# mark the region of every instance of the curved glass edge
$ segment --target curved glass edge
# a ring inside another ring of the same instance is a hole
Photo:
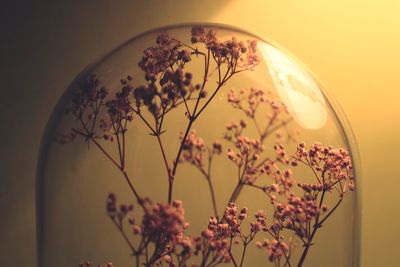
[[[42,221],[43,215],[42,205],[43,201],[42,179],[48,152],[51,141],[51,133],[53,133],[57,122],[63,114],[63,108],[70,99],[74,86],[78,84],[80,80],[90,73],[119,50],[145,35],[169,29],[177,29],[187,27],[200,26],[218,28],[234,31],[251,36],[271,45],[284,53],[307,71],[315,80],[318,84],[319,88],[334,112],[333,113],[341,127],[346,144],[349,148],[353,163],[357,186],[355,201],[356,209],[355,223],[353,231],[353,249],[355,252],[353,259],[353,266],[360,267],[361,237],[361,195],[360,184],[357,178],[361,176],[361,163],[358,146],[355,137],[354,133],[346,116],[343,110],[336,99],[324,89],[321,82],[313,72],[290,52],[274,41],[272,41],[259,34],[251,32],[236,26],[221,23],[199,22],[189,22],[185,23],[171,24],[161,27],[152,28],[144,31],[130,38],[110,51],[97,58],[93,63],[88,65],[77,75],[74,78],[60,98],[54,108],[47,122],[40,142],[36,172],[36,224],[37,263],[39,267],[42,266],[42,262],[43,258],[42,239],[44,235],[44,222]]]
[[[48,151],[52,140],[52,135],[56,128],[57,122],[63,114],[63,109],[70,99],[73,92],[70,88],[74,88],[82,78],[86,77],[87,73],[94,69],[96,64],[89,64],[75,77],[61,96],[52,111],[47,122],[40,142],[37,162],[36,167],[36,194],[35,198],[36,202],[36,247],[37,245],[36,254],[37,258],[36,261],[38,267],[43,266],[43,251],[42,244],[44,233],[44,221],[42,220],[44,212],[43,208],[44,198],[43,190],[42,186],[44,182],[43,178],[44,174]]]
[[[331,94],[327,93],[323,86],[323,88],[320,88],[325,97],[334,110],[334,114],[337,118],[338,123],[341,125],[341,130],[343,130],[346,144],[349,148],[353,164],[353,169],[355,177],[356,184],[355,197],[355,224],[353,227],[353,248],[355,252],[352,265],[357,267],[361,266],[361,231],[362,223],[361,225],[362,209],[361,195],[362,193],[361,184],[359,179],[361,176],[362,171],[361,162],[358,145],[355,136],[354,132],[350,125],[350,123],[342,108],[335,97]],[[321,84],[321,83],[317,78],[316,80]]]

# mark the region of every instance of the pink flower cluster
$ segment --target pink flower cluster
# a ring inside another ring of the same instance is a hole
[[[240,121],[240,124],[232,123],[226,126],[227,131],[224,136],[224,139],[232,143],[238,151],[234,152],[232,149],[228,149],[228,153],[227,154],[229,159],[233,161],[239,166],[241,166],[247,162],[245,161],[257,160],[264,149],[263,145],[261,143],[258,139],[251,139],[241,134],[244,131],[242,130],[248,126],[244,121]]]
[[[195,130],[191,130],[191,131],[187,136],[185,141],[183,141],[183,147],[182,160],[190,163],[196,166],[201,169],[203,169],[206,163],[205,162],[207,159],[207,149],[206,145],[204,141],[201,137],[198,137],[196,132]],[[183,133],[181,133],[180,140],[182,141],[183,137]]]
[[[261,172],[266,174],[267,176],[271,178],[273,182],[266,190],[271,200],[271,203],[274,204],[276,200],[276,195],[291,194],[291,190],[295,182],[292,171],[289,167],[285,168],[289,161],[286,154],[283,149],[283,145],[275,145],[275,150],[277,155],[275,160],[268,160],[264,162]],[[278,163],[283,163],[283,168],[278,165]]]
[[[307,224],[316,219],[320,212],[320,209],[318,205],[317,200],[310,195],[306,195],[303,197],[298,197],[293,195],[288,197],[287,203],[278,203],[275,205],[276,209],[274,213],[274,218],[279,222],[280,226],[286,228],[294,230],[301,238],[306,237],[308,233]]]
[[[146,80],[150,80],[155,81],[157,75],[163,72],[171,66],[176,65],[183,66],[191,60],[191,54],[189,50],[185,49],[181,43],[173,38],[167,33],[161,33],[156,39],[156,44],[144,50],[143,53],[144,54],[141,60],[138,64],[141,69],[145,72],[145,76]]]
[[[273,95],[270,91],[264,90],[260,88],[251,87],[241,89],[237,92],[232,89],[228,92],[228,101],[234,108],[243,112],[250,120],[254,125],[258,132],[260,141],[262,141],[273,132],[275,132],[276,142],[282,142],[296,140],[297,131],[290,131],[286,128],[286,124],[291,120],[291,118],[286,107],[282,101],[275,97]],[[282,133],[282,129],[286,132],[286,136]],[[265,113],[260,115],[260,111]],[[264,121],[268,122],[265,125]]]
[[[300,143],[297,148],[297,151],[293,157],[292,165],[296,166],[300,163],[305,164],[315,172],[318,183],[316,186],[310,185],[301,185],[302,188],[307,191],[321,191],[322,189],[329,190],[335,186],[339,186],[339,190],[343,195],[348,189],[353,190],[355,186],[354,179],[352,161],[349,152],[342,148],[337,148],[330,146],[325,147],[318,143],[313,144],[307,151],[304,143]]]
[[[175,107],[183,101],[189,100],[194,92],[199,91],[200,87],[200,84],[193,85],[192,80],[192,74],[189,72],[184,72],[182,67],[178,66],[175,70],[168,69],[162,72],[158,76],[158,73],[153,75],[146,85],[141,85],[135,88],[133,92],[137,110],[143,105],[147,107],[151,114],[152,114],[156,117],[161,116],[169,110]],[[199,97],[205,97],[204,91]],[[159,81],[159,85],[156,84],[157,78]]]
[[[238,166],[242,166],[250,161],[254,161],[258,159],[260,154],[263,150],[264,149],[259,140],[253,139],[249,139],[248,137],[244,136],[238,136],[234,142],[235,143],[235,147],[238,151],[236,152],[231,149],[228,149],[227,155],[229,159],[236,163]]]
[[[67,113],[71,113],[75,115],[80,119],[84,115],[85,111],[93,106],[100,106],[108,95],[108,91],[105,87],[101,86],[95,74],[91,75],[80,84],[79,88],[75,91],[70,105],[66,111]]]
[[[255,233],[259,231],[268,231],[265,212],[264,210],[260,210],[256,212],[254,216],[256,220],[257,221],[251,222],[250,227],[251,225],[251,231]]]
[[[270,112],[268,115],[269,118],[275,117],[282,112],[287,112],[286,106],[280,101],[272,97],[271,92],[261,89],[252,87],[250,88],[246,88],[240,89],[238,93],[231,89],[228,93],[228,101],[233,107],[243,111],[249,118],[254,118],[257,110],[262,104],[266,104],[270,106]]]
[[[143,233],[147,236],[149,240],[156,243],[163,239],[167,241],[174,241],[179,240],[183,232],[189,225],[185,220],[184,213],[183,205],[181,201],[175,200],[172,205],[168,204],[163,204],[159,203],[153,206],[149,211],[150,212],[144,214],[142,223],[143,227]]]
[[[183,140],[183,133],[181,133],[180,138],[181,142],[183,142],[181,162],[187,162],[197,167],[207,179],[210,179],[211,174],[206,171],[207,164],[209,165],[214,155],[220,155],[222,152],[222,146],[220,142],[214,141],[211,148],[207,147],[203,139],[197,135],[196,130],[191,130],[184,142]]]
[[[73,94],[71,102],[65,112],[67,115],[70,114],[74,116],[76,120],[80,121],[81,127],[78,129],[82,130],[86,142],[92,137],[93,138],[102,137],[95,133],[96,119],[97,115],[102,107],[105,105],[106,100],[105,100],[108,95],[108,91],[105,87],[101,87],[98,79],[95,75],[91,75],[82,82],[77,90]],[[76,137],[79,131],[70,131],[68,133],[62,134],[59,138],[60,143],[67,143],[73,141]]]
[[[240,168],[243,168],[243,174],[241,179],[245,182],[250,184],[254,183],[257,177],[262,171],[262,169],[255,165],[260,156],[264,150],[264,146],[259,139],[251,139],[246,136],[242,135],[243,130],[248,126],[244,121],[240,121],[240,124],[232,123],[226,127],[227,131],[224,136],[224,139],[228,141],[234,145],[234,149],[229,148],[227,152],[227,157],[233,162]]]
[[[109,216],[112,220],[114,220],[120,225],[122,225],[122,221],[123,221],[127,214],[133,210],[133,204],[128,205],[122,204],[118,206],[117,202],[117,198],[115,194],[111,193],[110,193],[107,200],[106,206],[107,212]]]
[[[121,89],[116,93],[114,98],[106,102],[107,112],[113,127],[117,127],[116,132],[126,131],[126,128],[124,128],[125,123],[132,121],[133,117],[133,112],[131,106],[130,95],[133,89],[131,84],[132,80],[132,76],[127,76],[127,78],[120,81],[121,85]]]
[[[224,263],[233,262],[235,266],[237,266],[234,258],[232,255],[232,246],[241,243],[246,246],[252,241],[257,233],[261,231],[268,231],[265,213],[263,210],[258,211],[254,216],[256,220],[250,223],[250,233],[247,235],[242,232],[241,226],[247,217],[248,209],[245,207],[239,210],[235,203],[229,203],[226,207],[222,220],[218,221],[216,217],[211,217],[207,228],[202,233],[202,240],[197,244],[202,244],[200,251],[210,251],[213,255],[213,261]]]
[[[202,250],[207,250],[207,247],[214,255],[215,261],[226,263],[232,261],[231,254],[231,248],[233,244],[237,244],[239,240],[233,240],[236,238],[240,238],[243,236],[240,227],[243,221],[246,219],[248,210],[246,207],[239,210],[234,203],[229,203],[226,207],[222,221],[218,221],[217,218],[213,217],[210,218],[208,226],[202,233],[202,245],[203,243]]]
[[[200,43],[204,43],[208,49],[212,52],[213,57],[218,65],[227,64],[228,68],[234,69],[238,71],[242,70],[251,69],[259,63],[260,59],[257,53],[257,42],[254,40],[248,40],[247,42],[239,41],[233,36],[232,39],[224,41],[219,41],[216,36],[216,32],[212,29],[208,29],[201,27],[193,27],[191,32],[192,34],[191,40],[193,44]]]
[[[267,255],[270,262],[280,262],[282,257],[286,254],[287,255],[290,253],[288,244],[281,240],[279,240],[279,241],[275,239],[271,240],[266,239],[262,242],[257,242],[256,244],[258,248],[262,248],[266,250]]]
[[[172,37],[166,33],[161,33],[156,40],[156,44],[144,50],[144,54],[138,66],[145,72],[145,78],[148,84],[139,86],[133,90],[137,108],[144,104],[155,117],[161,116],[166,112],[172,108],[189,100],[194,92],[198,91],[198,95],[194,99],[202,98],[206,97],[206,92],[200,84],[192,84],[192,74],[188,72],[184,72],[185,65],[190,62],[193,55],[198,55],[202,54],[196,46],[196,48],[186,45]],[[220,69],[222,65],[227,65],[230,75],[242,70],[250,69],[256,66],[259,62],[255,41],[248,41],[246,45],[243,41],[238,42],[235,38],[227,41],[219,41],[216,37],[215,32],[211,29],[207,30],[201,27],[194,27],[192,30],[192,43],[204,43],[206,47],[212,54],[213,58]]]
[[[156,37],[156,44],[144,50],[142,59],[139,63],[139,67],[143,70],[145,74],[146,84],[138,86],[134,90],[134,97],[138,111],[142,105],[146,106],[150,113],[157,118],[163,115],[173,108],[192,98],[192,94],[198,91],[198,95],[193,99],[204,98],[207,93],[203,90],[200,91],[201,85],[192,83],[192,73],[184,71],[185,65],[191,61],[192,55],[198,55],[198,50],[194,49],[188,49],[185,45],[165,32]]]
[[[132,89],[131,83],[132,77],[128,76],[120,81],[120,89],[116,92],[114,97],[110,97],[108,90],[104,87],[100,87],[99,79],[94,75],[90,75],[81,85],[74,95],[71,103],[65,113],[72,114],[79,123],[79,127],[73,128],[69,134],[61,136],[60,141],[64,143],[73,140],[78,134],[84,137],[86,141],[100,138],[106,140],[113,141],[117,135],[125,134],[127,128],[127,124],[133,120],[133,112],[131,108],[130,96]]]

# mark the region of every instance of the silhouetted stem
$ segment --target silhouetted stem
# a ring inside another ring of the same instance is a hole
[[[184,143],[190,131],[192,125],[194,121],[194,119],[190,118],[189,121],[189,123],[187,127],[179,148],[177,155],[173,163],[173,167],[171,172],[171,176],[169,178],[168,200],[168,203],[172,203],[173,185],[173,183],[176,172],[180,158],[181,154],[183,150]]]
[[[208,55],[205,59],[205,72],[203,82],[194,108],[192,114],[189,118],[189,122],[182,140],[176,157],[173,163],[171,174],[169,178],[168,195],[168,203],[172,203],[173,185],[174,179],[179,162],[181,154],[182,153],[184,144],[193,124],[197,117],[196,113],[201,97],[200,97],[202,93],[204,90],[205,85],[207,81],[208,72],[210,59],[210,51],[208,48]]]
[[[127,173],[126,172],[118,162],[101,146],[93,136],[84,133],[78,130],[74,129],[71,129],[75,132],[84,136],[85,137],[90,139],[99,149],[116,167],[120,170],[128,184],[138,203],[146,212],[146,209],[141,198],[137,192],[130,179]],[[87,132],[87,127],[83,124],[84,127]]]
[[[159,134],[157,134],[156,137],[158,141],[161,151],[164,162],[166,168],[167,174],[169,179],[171,179],[171,170],[169,166],[169,165],[164,148]]]
[[[228,203],[234,203],[237,199],[240,193],[243,188],[244,184],[242,181],[239,181],[231,195],[229,199]]]
[[[243,265],[246,252],[248,244],[249,243],[245,243],[243,249],[241,258],[240,265],[238,266],[242,267]]]
[[[301,267],[303,265],[310,248],[312,244],[312,242],[315,236],[317,231],[322,225],[332,214],[337,208],[341,203],[343,199],[341,196],[339,200],[336,204],[324,218],[323,218],[319,223],[317,218],[317,223],[313,226],[313,230],[308,241],[306,245],[304,245],[304,249],[302,253],[301,257],[297,266],[297,267]]]
[[[135,255],[136,259],[136,267],[139,267],[140,265],[140,255]]]
[[[218,219],[219,217],[218,213],[216,197],[214,189],[212,184],[211,175],[211,170],[212,156],[210,155],[208,159],[208,167],[207,172],[203,169],[205,168],[196,165],[196,166],[205,178],[207,181],[209,188],[209,189],[211,196],[212,204],[214,212],[214,216]]]
[[[210,178],[211,177],[207,178],[207,180],[209,187],[210,193],[211,195],[213,208],[215,217],[218,219],[219,218],[218,213],[216,201],[216,198],[212,183]]]
[[[133,254],[136,254],[137,252],[133,245],[127,236],[123,229],[122,225],[118,224],[116,220],[112,218],[112,220],[114,224],[121,234],[126,243],[127,243]]]

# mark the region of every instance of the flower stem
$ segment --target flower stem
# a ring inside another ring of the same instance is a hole
[[[116,227],[118,229],[122,236],[125,241],[131,250],[133,254],[136,254],[137,252],[133,245],[127,236],[123,229],[122,224],[121,225],[117,223],[118,222],[114,219],[112,219],[112,220]]]
[[[319,222],[318,221],[319,218],[317,218],[317,222],[316,223],[313,227],[313,230],[307,243],[307,244],[304,245],[305,247],[303,251],[297,267],[302,267],[302,266],[309,251],[310,246],[311,248],[313,238],[314,238],[317,231],[322,225],[332,214],[338,207],[341,203],[343,199],[341,196],[340,198],[336,204],[326,216]]]
[[[92,141],[105,156],[120,170],[128,184],[138,203],[146,212],[146,209],[141,198],[132,183],[131,180],[121,164],[120,164],[113,158],[109,152],[105,150],[89,132],[82,120],[82,124],[84,128],[87,133],[86,134],[78,130],[74,129],[71,129],[75,132],[87,138]]]
[[[238,266],[242,267],[243,265],[246,252],[248,245],[248,243],[245,243],[243,249],[241,258],[240,265]]]
[[[171,204],[172,202],[173,187],[173,183],[176,172],[179,162],[181,154],[183,150],[184,143],[189,133],[194,120],[195,119],[191,118],[190,117],[189,122],[179,148],[177,155],[173,163],[173,165],[170,177],[169,178],[168,198],[168,203]]]
[[[207,180],[209,187],[212,200],[213,210],[214,210],[214,214],[218,220],[219,217],[218,214],[218,210],[217,208],[215,192],[213,188],[212,181],[211,183],[211,178],[209,177],[208,176]]]

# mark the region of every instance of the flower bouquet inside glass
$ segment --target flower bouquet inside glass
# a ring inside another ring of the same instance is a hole
[[[86,143],[90,149],[103,156],[99,164],[116,169],[120,176],[108,179],[123,179],[131,194],[131,200],[122,204],[116,189],[110,188],[105,207],[106,215],[115,227],[115,233],[126,245],[126,253],[131,255],[132,266],[214,266],[221,265],[236,266],[304,266],[314,247],[324,246],[324,242],[314,241],[330,218],[334,217],[349,191],[353,191],[355,186],[351,158],[347,149],[319,142],[312,136],[307,139],[296,121],[294,114],[283,97],[272,90],[250,80],[241,81],[241,76],[257,71],[263,55],[256,40],[241,40],[234,36],[219,38],[216,28],[192,27],[187,41],[179,39],[167,31],[160,32],[156,38],[144,51],[138,65],[142,74],[122,76],[118,86],[111,90],[102,84],[102,79],[93,73],[77,86],[65,113],[72,125],[59,136],[60,143]],[[147,139],[135,140],[134,146],[129,146],[129,131],[144,131]],[[145,151],[150,156],[140,155],[130,159],[128,155],[132,149]],[[151,178],[152,174],[162,177],[155,185]],[[84,261],[78,265],[82,267],[92,266],[90,262]],[[162,165],[162,173],[150,172]],[[244,196],[245,191],[249,195],[258,195],[254,199]],[[315,141],[306,144],[303,139]],[[217,123],[207,124],[216,119]],[[105,266],[115,266],[110,262]]]

